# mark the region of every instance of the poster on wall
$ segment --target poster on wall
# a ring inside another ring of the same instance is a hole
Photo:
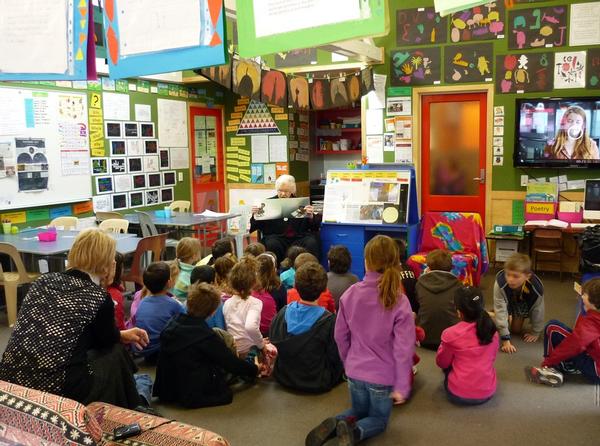
[[[484,82],[493,80],[493,47],[492,43],[484,43],[482,44],[456,45],[446,46],[444,51],[445,83],[479,82]]]
[[[451,25],[450,38],[451,42],[465,42],[477,40],[489,40],[503,37],[505,30],[505,7],[503,1],[496,1],[454,13],[450,20]]]
[[[433,48],[405,49],[392,50],[391,57],[391,86],[416,85],[429,85],[439,83],[441,78],[441,47]]]
[[[586,51],[580,51],[576,52],[559,52],[555,53],[554,70],[554,89],[580,88],[584,88],[586,84],[585,73],[586,55]]]
[[[443,18],[435,12],[433,7],[417,8],[397,10],[396,33],[398,46],[434,44],[445,43],[447,40],[447,17]]]
[[[537,53],[523,54],[515,53],[517,54],[501,55],[496,56],[496,93],[508,93],[531,92],[551,91],[553,87],[553,69],[552,65],[553,57],[553,53]]]
[[[508,22],[510,27],[507,33],[508,37],[508,49],[520,49],[543,48],[548,46],[557,47],[566,46],[567,42],[567,9],[565,5],[549,7],[513,10],[509,11]]]
[[[570,11],[569,36],[569,45],[572,46],[596,45],[600,44],[600,2],[596,1],[597,2],[570,4]]]
[[[600,48],[592,48],[587,50],[587,75],[586,75],[588,86],[593,87],[598,87],[600,84]]]
[[[255,134],[280,134],[280,131],[268,108],[265,103],[254,101],[250,101],[243,117],[238,127],[237,134],[239,136]]]

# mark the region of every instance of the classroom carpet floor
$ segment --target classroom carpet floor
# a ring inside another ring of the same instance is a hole
[[[523,444],[536,445],[600,445],[600,412],[599,389],[579,377],[568,377],[565,385],[558,389],[528,383],[523,372],[524,366],[539,363],[543,353],[541,340],[531,345],[516,340],[518,352],[510,356],[499,352],[496,364],[498,376],[498,392],[491,401],[480,407],[457,407],[447,401],[442,384],[443,373],[435,366],[435,352],[419,349],[421,359],[411,400],[403,406],[394,407],[387,432],[363,444],[387,446],[408,445],[412,446],[437,444],[502,446]],[[229,440],[232,446],[301,446],[308,431],[323,419],[346,409],[350,403],[346,384],[341,384],[331,392],[321,395],[306,395],[287,391],[271,379],[237,392],[231,405],[221,407],[186,410],[156,403],[155,406],[163,416],[206,428],[219,433]],[[556,318],[572,325],[576,313],[577,299],[573,287],[573,278],[566,274],[561,284],[557,275],[549,273],[541,275],[546,291],[546,320]],[[491,309],[494,272],[489,272],[483,279],[487,308]],[[0,317],[0,351],[4,350],[10,332],[3,313]],[[141,368],[152,375],[153,369]]]

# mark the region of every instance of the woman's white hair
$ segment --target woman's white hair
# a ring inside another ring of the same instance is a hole
[[[296,184],[294,176],[286,174],[283,174],[277,178],[275,184],[276,190],[279,190],[282,185],[286,184],[290,185],[292,189],[292,193],[295,194],[296,192]]]

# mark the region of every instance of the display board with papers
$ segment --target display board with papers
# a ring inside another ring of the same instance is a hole
[[[414,172],[412,168],[391,170],[328,170],[324,202],[323,221],[329,223],[338,223],[400,225],[413,224],[418,220]]]
[[[86,94],[66,91],[47,91],[1,87],[0,92],[0,190],[0,210],[21,208],[87,200],[92,196],[90,180],[90,163],[87,100]]]

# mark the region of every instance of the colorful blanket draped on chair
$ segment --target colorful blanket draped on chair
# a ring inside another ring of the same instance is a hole
[[[437,249],[446,249],[452,253],[453,273],[466,285],[479,286],[481,275],[487,271],[489,261],[485,235],[480,215],[476,213],[442,212],[427,212],[423,217],[421,223],[421,235],[418,253],[410,256],[407,263],[417,277],[421,274],[426,267],[426,256],[428,252]]]

